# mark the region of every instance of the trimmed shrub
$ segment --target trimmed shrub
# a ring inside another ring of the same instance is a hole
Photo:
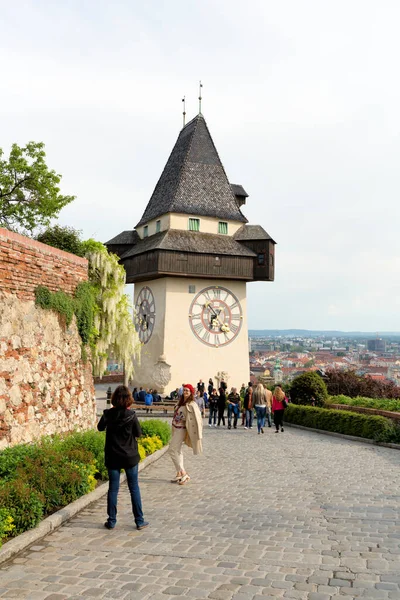
[[[43,497],[44,510],[46,514],[50,514],[94,489],[96,482],[94,476],[96,469],[92,454],[87,452],[84,457],[81,450],[61,453],[55,448],[48,445],[41,445],[40,451],[36,457],[26,459],[24,463],[19,466],[16,474],[18,479],[27,483]]]
[[[158,436],[154,436],[150,437],[146,437],[140,438],[139,443],[140,446],[145,449],[146,455],[148,455],[152,454],[163,447],[163,444],[161,440]]]
[[[15,536],[36,526],[42,519],[44,511],[44,506],[43,497],[26,482],[18,479],[4,482],[0,487],[0,508],[5,508],[9,513],[13,520],[14,527],[10,533],[11,537]]]
[[[2,541],[8,537],[10,537],[15,526],[13,523],[13,519],[9,510],[5,508],[0,508],[0,549],[2,545]]]
[[[342,395],[328,397],[327,404],[340,404],[352,406],[357,406],[376,409],[380,410],[384,410],[396,412],[400,412],[400,400],[383,398],[384,399],[378,399],[366,397],[358,396],[353,398],[348,396]]]
[[[24,463],[27,458],[35,455],[37,451],[36,446],[27,444],[23,445],[19,445],[5,449],[0,452],[0,481],[4,482],[5,481],[15,479],[16,471],[19,465]]]
[[[144,437],[148,437],[157,436],[162,440],[163,445],[167,445],[171,437],[171,427],[169,423],[155,419],[150,419],[145,421],[141,421],[140,424],[142,431]]]
[[[51,443],[55,445],[62,452],[67,452],[70,450],[84,450],[91,453],[97,469],[96,478],[102,480],[108,480],[108,472],[105,466],[104,461],[105,432],[99,432],[95,430],[89,430],[87,431],[70,433],[62,436],[58,435],[51,439]]]
[[[345,411],[306,406],[296,406],[290,403],[285,412],[285,420],[289,423],[297,424],[302,426],[354,436],[372,439],[383,442],[392,442],[397,443],[400,439],[400,429],[393,424],[390,420],[380,416],[373,416]]]
[[[314,406],[323,406],[328,396],[326,385],[320,376],[314,372],[306,372],[295,378],[291,384],[290,391],[291,402],[295,404],[307,405],[311,405],[313,402],[312,398],[314,398]]]

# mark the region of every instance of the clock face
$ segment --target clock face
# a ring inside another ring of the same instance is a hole
[[[145,286],[140,291],[137,297],[135,306],[136,314],[135,326],[139,336],[140,341],[145,344],[149,341],[154,329],[156,315],[155,312],[155,302],[153,294],[149,287]]]
[[[242,308],[238,299],[231,291],[226,288],[218,286],[211,286],[204,289],[197,294],[191,304],[189,312],[189,321],[192,331],[201,342],[212,347],[219,347],[228,344],[234,340],[239,333],[241,328],[243,319]]]

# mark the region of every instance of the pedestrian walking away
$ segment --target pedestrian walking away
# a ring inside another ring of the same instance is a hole
[[[129,408],[134,402],[130,391],[126,386],[120,385],[115,389],[111,399],[112,408],[104,410],[97,427],[99,431],[106,431],[105,452],[105,462],[109,477],[109,486],[107,498],[107,508],[108,518],[104,525],[107,529],[113,529],[117,522],[117,502],[120,483],[120,476],[121,468],[125,470],[129,490],[131,498],[132,510],[137,529],[141,530],[150,524],[144,520],[138,477],[138,464],[140,459],[137,440],[142,434],[139,422],[134,411]]]
[[[172,482],[176,482],[181,485],[187,484],[190,478],[184,467],[182,450],[184,443],[193,449],[193,454],[197,455],[202,453],[202,431],[203,425],[200,411],[195,401],[194,394],[195,390],[191,384],[185,384],[183,387],[183,394],[174,408],[174,413],[172,423],[172,437],[170,443],[169,453],[176,469],[176,474]]]
[[[283,424],[283,420],[285,407],[285,402],[287,404],[287,400],[284,392],[281,386],[276,386],[273,394],[272,401],[272,410],[274,417],[274,422],[276,430],[275,433],[279,433],[279,431],[284,432]]]
[[[226,403],[226,397],[225,388],[221,387],[219,388],[218,407],[218,421],[217,426],[219,427],[222,420],[222,423],[224,427],[225,425],[225,417],[224,415]]]
[[[260,382],[255,388],[253,392],[252,397],[253,402],[256,413],[258,434],[264,433],[265,422],[266,416],[267,400],[267,396],[266,391],[263,385]]]

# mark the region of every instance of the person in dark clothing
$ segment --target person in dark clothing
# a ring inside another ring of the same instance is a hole
[[[213,393],[214,387],[212,378],[210,378],[208,384],[208,394],[209,396]]]
[[[225,389],[221,388],[219,388],[218,407],[218,422],[217,424],[219,428],[222,419],[223,426],[224,425],[225,427],[225,419],[224,414],[226,402],[226,396]]]
[[[225,392],[226,393],[227,388],[227,384],[222,377],[220,384],[220,388],[222,388]]]
[[[133,394],[132,392],[134,402],[137,403],[139,399],[139,393],[137,389],[137,387],[136,386],[133,390]]]
[[[213,424],[215,428],[216,426],[216,422],[218,410],[218,395],[216,389],[213,389],[212,392],[209,397],[209,419],[208,424],[210,428]]]
[[[141,387],[138,393],[138,402],[145,404],[146,391]]]
[[[154,403],[159,402],[161,402],[161,397],[157,390],[155,388],[152,392],[153,400]]]
[[[232,388],[232,390],[228,396],[228,429],[231,429],[232,413],[234,418],[233,422],[233,426],[236,430],[237,426],[237,423],[240,410],[240,397],[238,393],[236,388]]]
[[[199,395],[204,393],[205,389],[205,385],[201,378],[197,384],[197,391]]]
[[[133,402],[131,392],[126,386],[120,385],[115,389],[111,399],[112,408],[104,410],[97,427],[99,431],[106,431],[105,452],[105,464],[108,470],[109,480],[109,486],[107,500],[107,508],[108,518],[104,525],[107,529],[113,529],[117,521],[117,503],[120,480],[120,470],[125,469],[126,476],[131,497],[132,509],[137,530],[141,530],[150,524],[144,520],[138,479],[138,464],[140,459],[137,440],[142,434],[139,422],[134,411],[129,409]]]

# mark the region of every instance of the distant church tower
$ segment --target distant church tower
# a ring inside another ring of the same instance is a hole
[[[249,357],[246,294],[246,283],[250,281],[274,281],[274,241],[260,225],[249,225],[241,210],[248,196],[241,185],[230,184],[203,116],[199,114],[181,130],[176,143],[140,221],[132,231],[124,231],[107,243],[108,250],[118,254],[127,274],[127,283],[135,283],[134,302],[137,314],[137,327],[142,343],[141,364],[136,367],[134,384],[169,391],[186,382],[195,384],[201,377],[206,382],[211,377],[217,385],[223,376],[229,385],[238,387],[249,380]]]

